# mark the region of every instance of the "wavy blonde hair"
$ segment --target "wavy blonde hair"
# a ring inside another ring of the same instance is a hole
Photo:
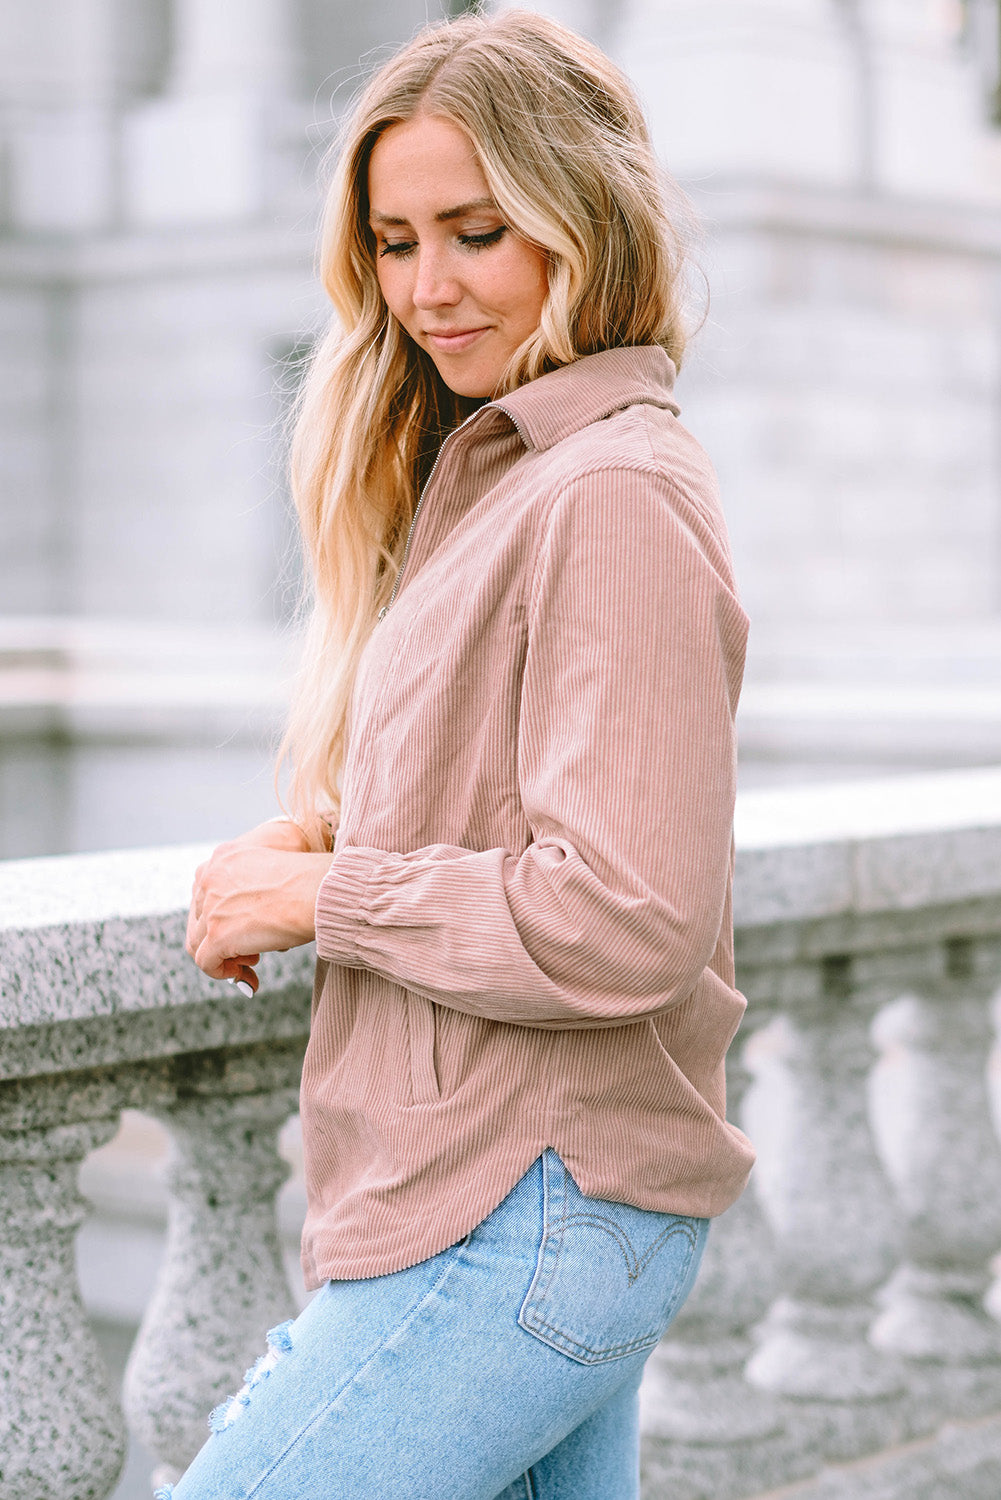
[[[317,847],[324,843],[322,810],[337,815],[352,688],[361,652],[388,597],[420,489],[442,439],[475,405],[455,395],[387,308],[378,285],[367,189],[368,163],[375,143],[386,129],[422,113],[450,121],[469,135],[497,207],[511,229],[547,254],[549,288],[538,328],[514,354],[496,395],[589,354],[612,347],[660,344],[678,365],[685,346],[683,290],[685,202],[656,164],[641,107],[626,77],[593,44],[549,19],[525,10],[468,16],[423,30],[376,74],[364,91],[345,129],[339,161],[326,201],[320,271],[337,316],[313,355],[297,404],[290,473],[312,588],[303,662],[278,763],[291,762],[287,805]]]

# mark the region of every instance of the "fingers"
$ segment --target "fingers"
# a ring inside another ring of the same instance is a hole
[[[221,979],[232,977],[243,979],[243,968],[249,969],[259,961],[260,954],[233,955],[227,951],[220,936],[218,916],[221,896],[225,893],[219,889],[218,866],[220,859],[224,859],[231,845],[224,844],[217,847],[208,861],[199,866],[195,873],[185,939],[186,950],[197,966],[212,978]]]
[[[185,948],[190,957],[194,958],[198,948],[205,935],[200,913],[193,898],[189,911],[185,939]]]
[[[204,937],[203,911],[204,905],[204,877],[207,866],[204,862],[196,870],[194,878],[185,939],[186,950],[193,959],[201,941]]]
[[[250,982],[254,992],[259,987],[259,981],[255,969],[260,960],[260,954],[238,955],[224,960],[222,966],[225,972],[223,976],[229,983],[240,982]]]
[[[330,867],[331,855],[229,844],[220,846],[196,872],[186,930],[186,950],[198,966],[211,977],[245,983],[255,992],[259,984],[254,969],[262,951],[283,952],[314,939],[316,891]]]
[[[260,960],[260,953],[232,955],[219,946],[218,938],[204,932],[191,954],[197,966],[212,979],[247,979],[253,974],[256,990],[256,976],[253,972],[255,966]]]
[[[235,972],[227,973],[226,980],[248,998],[252,997],[259,987],[259,979],[253,966],[259,959],[259,955],[248,955],[236,960],[228,961],[226,968],[234,968]]]
[[[226,852],[230,845],[220,845],[210,860],[200,865],[195,872],[185,938],[186,950],[198,966],[210,977],[229,982],[248,998],[255,994],[260,982],[255,967],[260,962],[260,953],[229,955],[219,952],[209,940],[208,927],[208,881],[213,860]]]

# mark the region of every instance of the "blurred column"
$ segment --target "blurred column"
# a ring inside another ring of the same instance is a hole
[[[168,90],[177,95],[195,95],[218,92],[285,93],[292,88],[292,59],[288,0],[243,0],[236,6],[215,0],[174,0],[174,48]]]
[[[824,0],[632,0],[610,39],[615,56],[638,86],[647,108],[656,145],[669,170],[684,178],[749,174],[778,180],[803,179],[820,184],[846,184],[856,174],[856,82],[851,48],[837,4]]]
[[[50,4],[10,6],[0,51],[0,94],[7,110],[10,160],[10,216],[14,229],[32,232],[86,232],[110,225],[119,211],[119,119],[124,104],[154,87],[164,50],[166,0],[50,0]]]
[[[874,101],[874,166],[876,186],[886,192],[949,201],[996,204],[1001,193],[1001,150],[983,94],[982,71],[964,24],[963,6],[958,3],[917,3],[913,0],[855,0],[869,34],[873,73]]]
[[[752,1349],[750,1330],[763,1317],[776,1292],[774,1241],[753,1190],[747,1190],[729,1210],[713,1222],[696,1284],[672,1328],[648,1361],[641,1389],[641,1422],[645,1438],[644,1465],[648,1484],[658,1494],[682,1496],[694,1493],[723,1497],[764,1489],[789,1480],[797,1470],[792,1440],[786,1430],[781,1400],[747,1383],[743,1370]],[[727,1116],[739,1123],[750,1077],[741,1057],[747,1040],[737,1039],[727,1058]]]
[[[293,26],[288,0],[242,0],[239,5],[213,0],[175,0],[172,56],[164,95],[135,111],[124,134],[128,214],[135,222],[149,226],[173,223],[224,223],[260,217],[281,185],[273,157],[284,142],[297,83]],[[300,126],[299,112],[291,111]]]
[[[535,10],[588,37],[604,47],[611,47],[623,8],[616,0],[533,0],[498,0],[489,7],[492,11],[515,9]]]

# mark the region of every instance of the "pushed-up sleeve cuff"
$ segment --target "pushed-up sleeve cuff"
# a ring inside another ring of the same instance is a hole
[[[340,850],[334,857],[318,891],[315,913],[317,955],[322,959],[350,966],[360,966],[364,963],[359,938],[366,924],[367,899],[375,861],[380,857],[379,851],[350,846]]]

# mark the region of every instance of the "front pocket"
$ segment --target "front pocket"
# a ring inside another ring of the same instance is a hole
[[[693,1285],[708,1230],[708,1220],[648,1211],[583,1195],[558,1155],[548,1149],[543,1158],[545,1199],[544,1226],[535,1274],[518,1316],[520,1325],[528,1332],[581,1364],[596,1364],[650,1349],[659,1341]]]
[[[411,1086],[414,1104],[438,1103],[441,1096],[435,1056],[436,1032],[436,1016],[434,1003],[424,997],[410,992],[406,997]]]

